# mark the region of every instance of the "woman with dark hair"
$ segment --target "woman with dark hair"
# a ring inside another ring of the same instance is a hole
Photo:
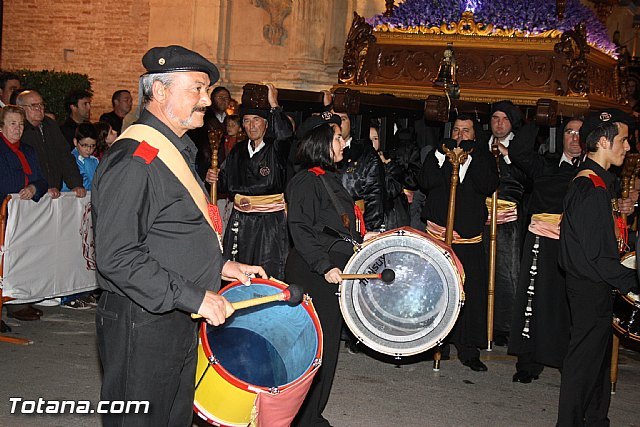
[[[93,124],[96,130],[97,134],[96,147],[95,156],[100,160],[110,147],[114,143],[118,136],[117,132],[109,123],[102,121],[98,121]]]
[[[340,131],[341,117],[326,112],[319,116],[312,116],[301,125],[298,131],[299,143],[296,158],[301,170],[291,179],[285,193],[288,206],[288,225],[294,246],[289,253],[285,270],[285,277],[288,282],[302,285],[306,293],[311,296],[323,330],[323,363],[293,424],[299,426],[330,426],[329,422],[321,416],[328,400],[338,358],[342,320],[335,286],[341,282],[340,274],[353,252],[354,244],[361,242],[364,229],[362,216],[358,213],[351,197],[343,186],[335,164],[342,160],[345,144]]]

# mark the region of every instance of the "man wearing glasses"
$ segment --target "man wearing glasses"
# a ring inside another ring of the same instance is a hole
[[[560,233],[560,221],[563,208],[562,204],[569,185],[578,171],[577,166],[583,157],[579,135],[583,122],[581,118],[572,118],[565,122],[562,128],[562,152],[540,155],[533,151],[538,131],[533,125],[527,125],[516,132],[509,151],[510,160],[528,175],[533,183],[527,214],[531,217],[524,243],[509,342],[509,353],[517,355],[516,372],[513,376],[513,382],[528,383],[538,379],[545,365],[560,369],[568,347],[570,322],[568,301],[566,295],[565,276],[558,266],[558,253]]]
[[[54,199],[59,197],[63,182],[79,197],[84,197],[87,191],[83,186],[83,180],[76,163],[69,150],[68,145],[57,123],[52,119],[45,116],[45,106],[41,95],[32,89],[21,93],[17,98],[16,103],[25,109],[27,120],[22,138],[22,142],[32,146],[36,151],[41,169],[48,183],[48,193]]]

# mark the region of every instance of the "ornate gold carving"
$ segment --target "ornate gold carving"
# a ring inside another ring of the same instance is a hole
[[[565,62],[563,66],[568,73],[567,80],[567,87],[563,89],[562,95],[574,95],[585,96],[589,91],[589,80],[587,70],[587,63],[586,56],[590,49],[586,41],[586,28],[584,23],[580,23],[572,30],[565,31],[562,35],[561,41],[556,44],[554,48],[556,53],[565,55]]]
[[[440,28],[441,32],[445,34],[481,35],[482,36],[486,36],[492,33],[493,29],[493,24],[476,23],[474,19],[473,13],[469,11],[465,11],[462,15],[460,21],[457,23],[442,24]]]
[[[487,36],[510,37],[549,38],[559,38],[562,32],[555,29],[533,34],[513,29],[506,29],[496,28],[493,24],[477,23],[472,12],[465,10],[459,22],[444,23],[440,26],[425,26],[395,27],[385,24],[380,24],[375,27],[374,31],[379,32],[401,33],[412,34],[443,34],[450,35],[457,34],[467,36]]]
[[[265,10],[270,15],[270,23],[265,25],[263,28],[263,36],[271,45],[282,46],[287,36],[287,32],[283,25],[284,19],[291,13],[292,7],[292,0],[251,0],[251,3],[257,7]]]
[[[362,71],[370,43],[375,43],[376,39],[372,34],[373,30],[372,26],[367,23],[363,17],[354,12],[354,18],[345,45],[345,52],[343,58],[343,65],[338,74],[339,82],[345,84],[366,84],[366,76],[363,76]]]

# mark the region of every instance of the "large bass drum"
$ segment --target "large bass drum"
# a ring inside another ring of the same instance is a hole
[[[622,295],[618,293],[614,303],[614,311],[613,326],[616,331],[623,336],[631,339],[635,341],[640,341],[640,296],[631,292],[626,295]],[[625,267],[636,269],[636,253],[632,252],[627,254],[623,257],[621,262]]]
[[[321,364],[322,350],[322,333],[319,320],[310,299],[305,295],[303,303],[292,307],[285,302],[275,302],[236,311],[223,325],[212,327],[203,322],[201,326],[198,353],[194,407],[197,414],[211,424],[225,426],[244,426],[253,425],[275,427],[288,427],[301,406],[315,374]],[[231,302],[235,302],[275,294],[285,289],[286,285],[276,281],[256,278],[248,286],[236,281],[219,292]]]
[[[386,232],[364,243],[350,259],[344,269],[344,273],[354,274],[380,273],[385,269],[394,270],[395,278],[390,284],[378,279],[365,279],[343,280],[339,293],[341,311],[346,324],[358,340],[368,347],[383,354],[395,356],[409,356],[429,350],[440,343],[449,333],[455,324],[464,301],[463,283],[464,275],[461,263],[449,247],[425,234],[409,227],[405,227]]]

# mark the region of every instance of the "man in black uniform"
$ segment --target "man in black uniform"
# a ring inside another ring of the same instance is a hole
[[[509,155],[509,151],[513,144],[514,132],[521,128],[522,120],[520,110],[510,101],[504,100],[492,105],[490,121],[491,136],[488,147],[495,147],[498,156],[499,168],[499,179],[497,211],[497,220],[495,284],[494,327],[494,343],[498,346],[507,345],[520,266],[520,223],[523,212],[521,208],[525,189],[524,185],[527,180],[526,176],[522,170],[512,163]],[[483,238],[488,265],[489,260],[490,236],[490,216],[484,231]],[[491,198],[487,198],[487,207],[491,210]]]
[[[210,324],[219,325],[233,312],[232,306],[217,292],[221,278],[244,280],[253,273],[266,277],[262,268],[223,260],[214,219],[208,217],[205,189],[194,170],[195,146],[185,132],[203,124],[204,108],[210,104],[209,85],[218,79],[218,69],[201,55],[179,46],[155,47],[145,54],[142,61],[147,71],[140,79],[144,107],[137,125],[129,127],[102,161],[94,177],[92,196],[98,282],[103,291],[96,313],[98,348],[104,372],[101,399],[122,401],[141,400],[150,402],[149,414],[110,414],[103,417],[104,425],[191,426],[197,343],[197,324],[189,317],[189,313],[199,313]]]
[[[577,118],[571,118],[561,127],[562,143],[562,154],[547,153],[543,156],[537,153],[534,148],[538,131],[534,124],[527,124],[518,131],[510,146],[509,153],[511,161],[526,173],[533,182],[532,192],[528,205],[530,220],[524,242],[521,265],[509,341],[509,353],[517,355],[516,372],[513,377],[513,382],[529,383],[538,378],[546,365],[560,369],[568,348],[570,320],[568,302],[566,296],[565,275],[558,265],[558,254],[561,216],[563,208],[562,204],[569,185],[578,171],[577,167],[582,151],[579,134],[583,121]]]
[[[612,333],[613,296],[611,290],[616,289],[625,294],[637,287],[636,272],[620,264],[619,247],[618,212],[613,210],[615,195],[613,188],[615,176],[607,170],[612,166],[621,166],[629,149],[628,136],[630,117],[619,110],[612,109],[589,115],[581,130],[581,134],[586,136],[587,159],[571,184],[564,202],[564,208],[560,237],[559,263],[566,272],[566,283],[571,315],[571,324],[569,348],[563,366],[558,415],[558,426],[609,425],[608,412],[610,400],[609,369]]]
[[[487,312],[487,278],[482,232],[488,215],[485,199],[494,192],[498,184],[498,176],[496,163],[488,148],[487,141],[482,139],[477,125],[470,116],[460,115],[454,122],[452,136],[456,141],[448,140],[449,144],[459,146],[468,152],[473,149],[459,170],[459,183],[457,189],[456,204],[459,208],[455,210],[453,249],[463,265],[466,277],[464,288],[466,296],[465,304],[451,334],[451,340],[456,346],[460,362],[474,371],[486,371],[487,367],[479,358],[479,348],[485,348],[487,344],[486,316]],[[440,240],[444,240],[449,201],[452,166],[439,146],[427,155],[421,171],[417,178],[418,184],[427,197],[422,217],[427,224],[427,232]]]
[[[207,181],[211,183],[218,179],[218,191],[233,197],[234,205],[225,231],[224,240],[225,256],[233,260],[248,263],[262,265],[268,274],[280,280],[284,280],[284,269],[289,247],[286,219],[284,196],[287,179],[287,162],[292,134],[292,125],[277,102],[277,89],[268,83],[268,98],[271,110],[242,107],[242,122],[249,139],[235,144],[218,175],[211,169],[207,172]],[[270,127],[274,128],[275,138],[269,136],[268,131]]]

